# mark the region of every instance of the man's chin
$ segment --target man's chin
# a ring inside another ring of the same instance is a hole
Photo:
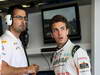
[[[26,31],[24,30],[17,30],[19,31],[16,31],[20,33]]]
[[[64,44],[64,42],[63,41],[59,41],[59,44]]]
[[[19,32],[23,32],[27,29],[24,28],[19,30],[21,31]]]

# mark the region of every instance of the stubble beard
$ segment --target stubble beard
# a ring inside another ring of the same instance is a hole
[[[15,32],[20,33],[26,30],[26,26],[21,26],[17,28],[13,27],[12,28]]]
[[[18,29],[16,29],[16,31],[21,33],[22,32],[26,30],[26,27],[21,27]]]

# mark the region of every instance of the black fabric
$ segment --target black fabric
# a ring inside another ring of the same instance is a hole
[[[25,48],[24,50],[26,57],[28,65],[29,66],[30,65],[29,62],[28,56]]]
[[[20,39],[22,42],[24,49],[26,49],[29,41],[29,38],[28,29],[27,29],[20,34]]]
[[[80,47],[79,45],[75,45],[72,50],[72,54],[71,52],[72,56],[73,58],[75,53]]]
[[[28,56],[26,50],[29,40],[28,28],[20,34],[20,37],[19,37],[22,43],[26,57],[28,65],[29,67],[29,63]]]

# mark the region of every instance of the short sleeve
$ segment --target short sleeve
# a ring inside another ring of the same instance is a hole
[[[87,50],[85,50],[81,48],[79,48],[76,52],[74,56],[75,65],[76,65],[78,73],[80,74],[78,75],[91,75],[90,69],[91,71],[90,59],[86,51]]]
[[[2,56],[2,50],[1,39],[0,41],[0,62],[1,64]]]
[[[1,66],[2,66],[2,46],[1,46],[1,40],[0,40],[0,71],[1,71]],[[0,72],[1,73],[1,72]],[[1,74],[0,74],[1,75]]]
[[[9,59],[11,56],[10,51],[9,53],[7,49],[9,49],[4,47],[5,46],[6,46],[1,39],[0,44],[0,62],[4,61],[8,63],[9,65],[10,60]]]

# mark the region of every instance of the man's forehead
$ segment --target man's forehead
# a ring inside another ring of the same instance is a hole
[[[54,23],[53,26],[54,27],[65,27],[67,25],[65,23],[61,22],[56,22],[58,23]]]
[[[21,9],[14,9],[13,14],[14,15],[26,15],[26,11]]]

